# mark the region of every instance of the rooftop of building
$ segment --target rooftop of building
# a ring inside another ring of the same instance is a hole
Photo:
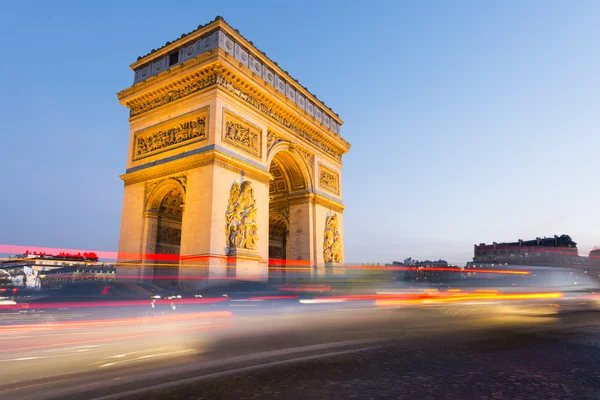
[[[539,246],[544,247],[570,247],[575,248],[577,247],[577,243],[573,241],[571,237],[564,234],[559,236],[554,234],[554,237],[539,237],[535,239],[531,240],[519,240],[515,242],[499,242],[501,243],[494,242],[491,244],[481,243],[478,245],[474,245],[477,247],[485,247],[489,246],[506,247],[520,246],[525,247],[535,247]]]
[[[223,24],[233,31],[238,35],[252,47],[252,49],[259,53],[271,63],[275,65],[285,76],[293,81],[302,88],[322,105],[326,109],[329,111],[339,119],[339,115],[335,112],[314,94],[301,84],[298,80],[294,78],[285,70],[280,67],[277,62],[268,57],[266,53],[258,49],[253,42],[245,38],[239,31],[228,24],[222,16],[217,16],[215,19],[203,25],[200,25],[195,29],[187,33],[182,34],[179,38],[167,42],[162,46],[152,50],[146,54],[137,57],[137,61],[130,66],[133,69],[137,68],[146,63],[155,60],[151,56],[166,48],[170,48],[169,52],[177,50],[188,43],[185,39],[203,30],[207,30],[207,32],[211,32],[211,26],[214,25],[214,29],[218,29],[218,24]]]
[[[27,251],[24,253],[10,256],[8,259],[1,262],[7,262],[24,261],[24,262],[40,260],[62,261],[66,261],[97,262],[99,257],[95,253],[91,252],[87,252],[74,254],[62,252],[57,255],[52,254],[43,252],[32,252]]]

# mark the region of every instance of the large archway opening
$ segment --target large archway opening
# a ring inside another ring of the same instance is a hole
[[[299,263],[297,261],[306,261],[311,260],[308,245],[310,233],[307,207],[303,207],[303,202],[307,202],[310,185],[309,173],[299,157],[290,150],[281,150],[275,154],[270,164],[271,181],[269,188],[269,251],[270,281],[285,282],[290,275],[289,271],[291,266]]]
[[[153,283],[162,286],[177,283],[181,240],[181,231],[184,201],[184,195],[180,187],[174,187],[163,196],[158,208],[157,219],[157,224],[155,244],[155,252],[157,255],[153,272],[154,277]]]

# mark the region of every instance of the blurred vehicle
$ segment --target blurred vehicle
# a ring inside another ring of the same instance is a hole
[[[568,314],[600,310],[598,294],[598,283],[585,269],[564,267],[496,265],[494,269],[507,274],[483,272],[474,269],[465,269],[466,276],[459,286],[453,286],[460,293],[469,293],[465,301],[460,303],[460,307],[468,307],[472,309],[480,308],[483,314],[491,315],[495,312],[502,316],[514,318],[559,317]],[[458,307],[459,303],[452,303],[449,307]],[[490,297],[486,300],[481,301],[482,297]],[[469,296],[475,297],[469,302]]]
[[[153,294],[153,298],[170,299],[180,299],[186,296],[182,291],[177,288],[169,287],[171,288],[166,288],[152,284],[146,283],[137,283],[136,285],[148,291]]]
[[[76,311],[80,314],[91,315],[106,314],[112,316],[117,315],[135,315],[156,311],[155,300],[151,292],[135,284],[97,281],[82,281],[68,284],[60,288],[41,292],[39,296],[15,297],[16,306],[11,308],[18,312],[32,314],[57,314]]]
[[[260,302],[261,305],[277,306],[290,305],[298,305],[301,294],[290,291],[281,290],[268,283],[255,281],[236,281],[218,284],[199,290],[195,296],[205,298],[226,298],[229,305],[235,305],[240,302]]]

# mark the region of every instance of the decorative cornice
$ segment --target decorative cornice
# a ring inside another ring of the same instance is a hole
[[[321,205],[339,213],[343,213],[344,209],[346,208],[345,205],[338,201],[333,200],[319,194],[314,194],[314,196],[313,201],[317,204]]]
[[[222,153],[217,150],[211,150],[206,152],[190,156],[163,164],[150,167],[121,175],[120,177],[124,182],[126,186],[175,174],[192,169],[213,164],[238,173],[242,173],[249,178],[268,185],[270,178],[270,174],[266,171],[262,170],[228,155]]]
[[[307,101],[312,100],[317,104],[321,105],[332,120],[336,121],[335,133],[339,135],[339,126],[342,122],[337,114],[315,95],[303,86],[286,71],[282,69],[263,52],[257,49],[252,42],[243,37],[238,30],[228,25],[222,17],[217,17],[207,24],[198,26],[196,30],[182,35],[175,41],[166,43],[163,47],[153,50],[144,56],[138,57],[137,61],[131,64],[131,68],[136,72],[135,83],[154,75],[159,72],[177,65],[210,50],[219,47],[231,54],[247,67],[251,68],[254,72],[265,78],[267,82],[279,90],[278,82],[283,81],[283,87],[280,91],[287,95],[289,88],[292,100],[297,100],[299,104],[303,102],[305,96]],[[140,73],[141,69],[146,69],[144,77]],[[300,94],[300,99],[296,99],[296,94]]]
[[[133,94],[122,94],[124,103],[130,110],[131,116],[137,116],[156,108],[184,98],[189,95],[206,90],[216,86],[226,93],[244,102],[288,130],[295,136],[305,140],[318,148],[337,161],[341,162],[341,155],[349,150],[350,144],[339,136],[325,134],[309,126],[304,119],[311,116],[300,117],[271,99],[268,93],[264,94],[258,93],[259,85],[249,87],[250,82],[242,81],[232,68],[216,62],[200,71],[196,70],[189,74],[166,84],[162,87],[135,97],[129,97]]]
[[[316,193],[305,192],[301,193],[297,193],[291,194],[285,199],[272,200],[270,204],[276,207],[282,206],[286,204],[300,204],[304,203],[308,201],[325,207],[339,213],[343,213],[344,208],[345,210],[345,205],[340,201],[329,198],[323,195]]]
[[[340,163],[342,154],[348,151],[350,146],[348,143],[339,137],[337,137],[335,142],[326,136],[317,132],[310,133],[302,127],[302,122],[289,113],[287,117],[281,112],[277,110],[276,106],[271,107],[269,103],[262,100],[251,94],[251,90],[244,90],[241,85],[235,84],[224,75],[218,74],[217,79],[218,88],[231,95],[243,101],[292,132],[296,136],[307,141],[338,161]]]

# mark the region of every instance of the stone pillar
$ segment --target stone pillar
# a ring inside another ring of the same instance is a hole
[[[142,234],[144,219],[143,215],[145,204],[145,183],[136,183],[138,184],[125,185],[124,190],[123,204],[121,221],[118,253],[117,262],[117,278],[124,277],[125,281],[132,281],[131,277],[139,277],[141,273],[140,268],[142,248]]]
[[[211,250],[212,230],[214,229],[213,214],[214,205],[213,198],[213,183],[214,165],[209,165],[187,171],[186,178],[185,208],[182,218],[180,252],[181,258],[179,272],[179,283],[195,287],[202,286],[202,280],[209,275],[209,268],[213,254]]]
[[[140,271],[141,278],[147,282],[152,282],[150,277],[154,275],[154,259],[153,257],[156,253],[156,245],[158,225],[158,210],[152,209],[144,212],[144,218],[142,240],[142,261]]]
[[[315,260],[312,258],[313,250],[313,241],[310,239],[314,236],[313,217],[313,213],[310,204],[310,200],[308,196],[302,199],[298,199],[290,202],[289,211],[289,235],[287,239],[287,265],[291,268],[313,268]]]

